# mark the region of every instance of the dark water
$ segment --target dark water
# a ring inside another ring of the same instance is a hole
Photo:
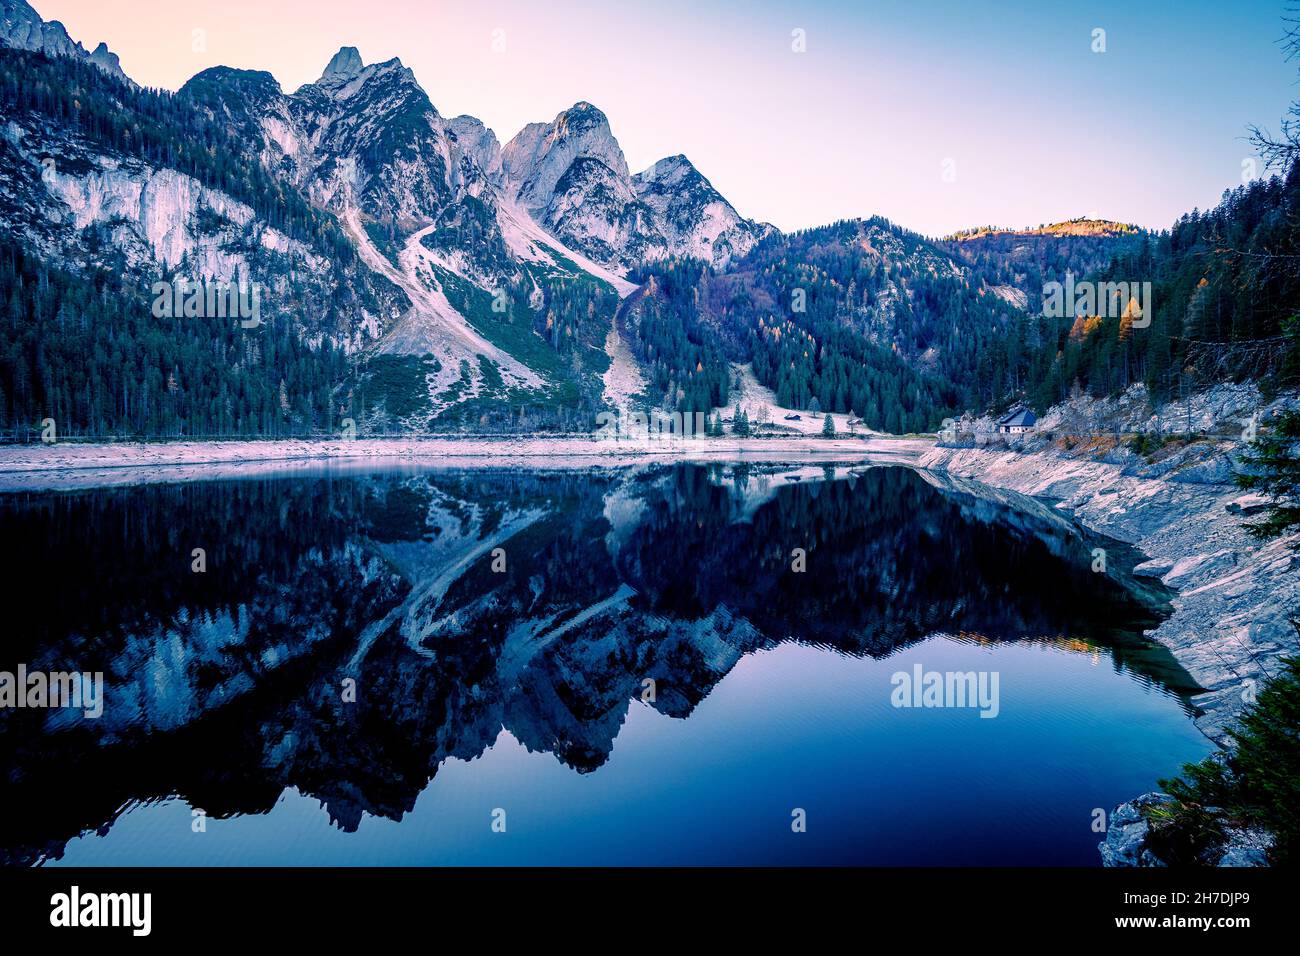
[[[1140,793],[1210,748],[1189,721],[1191,684],[1166,653],[1141,639],[1167,599],[1127,573],[1136,557],[1115,542],[1091,538],[1041,506],[1015,507],[928,481],[906,468],[802,472],[801,481],[756,470],[677,465],[629,475],[388,470],[0,496],[0,527],[12,561],[2,587],[9,618],[0,669],[104,671],[106,705],[98,720],[65,710],[0,710],[0,862],[26,864],[353,864],[624,863],[1098,864],[1093,812]],[[922,670],[997,675],[996,717],[972,707],[894,707],[891,676]],[[1107,573],[1091,571],[1096,547],[1107,549]],[[192,572],[193,548],[206,550],[206,572]],[[804,549],[807,570],[794,571],[792,550]]]

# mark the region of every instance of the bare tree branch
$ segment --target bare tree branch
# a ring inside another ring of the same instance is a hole
[[[1253,124],[1248,127],[1248,140],[1258,152],[1268,168],[1286,170],[1300,158],[1300,101],[1292,103],[1286,115],[1281,121],[1280,133],[1275,137],[1266,129]],[[1283,18],[1284,32],[1279,41],[1286,62],[1300,58],[1300,4],[1290,4],[1287,9],[1289,15]]]

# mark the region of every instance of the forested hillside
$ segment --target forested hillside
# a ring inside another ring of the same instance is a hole
[[[80,60],[0,48],[0,114],[12,125],[0,142],[0,166],[7,188],[0,192],[0,319],[7,332],[0,344],[0,431],[22,440],[38,433],[43,419],[54,419],[59,436],[282,435],[329,431],[345,416],[351,365],[334,333],[398,296],[382,279],[364,273],[337,222],[248,159],[248,148],[227,128],[175,95],[135,88]],[[154,282],[204,278],[204,262],[226,263],[261,287],[259,319],[244,325],[235,317],[158,318],[152,313]],[[113,215],[77,228],[77,210],[47,202],[51,190],[69,201],[142,207],[143,225]],[[150,228],[186,243],[170,263],[155,261]]]
[[[715,385],[722,354],[734,361],[752,361],[758,380],[774,390],[781,405],[860,413],[870,426],[895,432],[928,429],[953,411],[997,409],[1022,400],[1041,409],[1063,399],[1076,387],[1104,396],[1144,381],[1158,398],[1235,377],[1267,378],[1280,352],[1281,322],[1300,310],[1300,174],[1293,168],[1288,176],[1262,179],[1227,192],[1218,208],[1184,215],[1169,231],[1150,233],[1117,224],[1079,221],[1022,232],[979,230],[944,243],[931,243],[882,219],[855,221],[764,239],[748,256],[719,273],[695,264],[653,265],[641,277],[656,280],[654,316],[669,316],[670,336],[657,326],[651,346],[660,386],[684,379]],[[1125,315],[1114,309],[1055,318],[1042,315],[1042,292],[1048,282],[1064,283],[1068,272],[1081,282],[1151,283],[1152,315]]]
[[[349,361],[329,340],[311,348],[284,325],[246,330],[236,320],[192,318],[156,319],[140,289],[124,283],[123,272],[107,268],[92,275],[71,274],[32,257],[10,239],[0,236],[0,329],[0,422],[17,430],[20,441],[40,434],[42,420],[53,418],[59,438],[81,435],[145,435],[169,437],[188,435],[274,435],[326,430],[338,420],[331,416],[331,389],[348,376]]]
[[[701,261],[689,259],[661,262],[635,276],[644,286],[625,312],[624,324],[634,355],[645,369],[653,396],[663,395],[665,404],[671,410],[685,413],[706,412],[729,403],[729,358],[739,360],[744,354],[733,344],[729,350],[723,328],[714,321],[710,311],[699,306],[712,295],[713,270]]]
[[[1102,220],[1077,219],[1028,229],[1001,229],[989,226],[959,232],[940,243],[942,248],[973,268],[988,284],[1009,295],[1014,289],[1014,297],[1031,314],[1041,310],[1043,285],[1053,281],[1061,281],[1068,271],[1081,279],[1109,265],[1114,256],[1139,247],[1146,240],[1146,231],[1135,226]]]
[[[986,403],[1016,384],[1006,376],[1013,367],[1002,354],[1004,339],[1019,342],[1022,313],[963,270],[953,258],[923,239],[878,218],[765,238],[749,255],[722,272],[679,264],[649,266],[640,278],[655,277],[661,312],[672,313],[676,326],[695,331],[700,344],[690,354],[673,352],[671,343],[658,344],[660,359],[691,375],[688,358],[720,352],[733,361],[752,361],[758,381],[774,390],[781,405],[830,411],[859,414],[870,427],[901,432],[931,429],[956,406]],[[704,360],[696,374],[714,382],[710,365]]]
[[[1095,395],[1111,394],[1139,381],[1163,398],[1216,381],[1270,376],[1282,354],[1282,322],[1300,311],[1300,167],[1292,166],[1287,175],[1253,181],[1228,192],[1216,209],[1184,215],[1168,230],[1121,254],[1094,276],[1099,281],[1151,281],[1153,306],[1149,327],[1137,327],[1129,318],[1083,316],[1033,320],[1042,325],[1041,347],[1030,356],[1028,395],[1039,408],[1063,399],[1076,383]]]

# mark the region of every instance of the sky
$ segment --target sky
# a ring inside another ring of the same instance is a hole
[[[58,20],[89,49],[105,40],[133,80],[173,90],[198,71],[215,65],[268,70],[288,92],[317,79],[339,46],[356,46],[367,64],[397,57],[411,69],[442,115],[477,115],[506,142],[527,122],[546,121],[581,99],[602,108],[634,172],[666,156],[683,153],[743,215],[789,230],[877,214],[929,236],[978,225],[1027,226],[1087,215],[1164,228],[1190,209],[1211,207],[1250,170],[1249,123],[1275,128],[1292,98],[1300,95],[1295,63],[1285,63],[1279,45],[1285,0],[1069,2],[1054,0],[879,0],[790,2],[687,0],[158,0],[29,0],[42,17]]]

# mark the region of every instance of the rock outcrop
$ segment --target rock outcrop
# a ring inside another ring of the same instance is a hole
[[[510,193],[545,229],[598,262],[614,268],[671,256],[700,258],[718,267],[744,255],[772,228],[744,219],[684,156],[668,157],[633,177],[605,114],[590,103],[579,102],[548,123],[530,123],[502,149],[502,160]]]
[[[1149,557],[1132,570],[1178,591],[1172,614],[1148,634],[1167,647],[1204,690],[1191,699],[1199,711],[1195,723],[1210,738],[1226,749],[1235,718],[1277,670],[1280,656],[1297,653],[1297,635],[1291,619],[1300,603],[1300,559],[1294,535],[1269,541],[1256,540],[1242,523],[1268,506],[1262,496],[1242,493],[1233,481],[1252,422],[1263,422],[1295,397],[1283,396],[1264,408],[1254,387],[1227,385],[1153,412],[1143,393],[1133,390],[1117,399],[1084,399],[1048,410],[1036,434],[1005,440],[980,423],[948,430],[947,441],[920,458],[919,467],[1052,501],[1086,526],[1137,547]],[[1101,852],[1107,866],[1165,866],[1148,842],[1150,809],[1173,798],[1150,792],[1115,809]],[[1270,842],[1269,834],[1241,829],[1224,820],[1223,835],[1203,865],[1263,865]],[[1154,454],[1141,454],[1114,438],[1125,431],[1154,437]]]
[[[1116,808],[1111,814],[1106,837],[1098,846],[1105,867],[1169,867],[1170,862],[1162,858],[1153,843],[1151,812],[1176,803],[1170,795],[1158,792],[1148,792]],[[1268,865],[1267,854],[1273,843],[1271,835],[1259,829],[1239,827],[1226,823],[1222,828],[1223,840],[1215,839],[1198,854],[1197,863],[1204,866],[1233,867],[1251,867]],[[1216,808],[1206,808],[1212,818],[1222,815]]]
[[[62,23],[58,21],[46,21],[24,0],[0,0],[0,44],[20,49],[39,51],[53,57],[61,56],[87,60],[106,73],[134,86],[134,84],[121,69],[117,56],[102,42],[90,53],[79,43],[71,39]]]
[[[1289,619],[1300,602],[1300,561],[1287,539],[1259,543],[1242,527],[1241,508],[1245,498],[1234,484],[1179,480],[1176,472],[1154,477],[1126,474],[1124,467],[1105,461],[1045,452],[1026,454],[1006,448],[936,448],[918,462],[921,468],[960,476],[1027,495],[1049,499],[1090,528],[1134,545],[1151,558],[1135,569],[1179,590],[1173,614],[1149,635],[1167,646],[1205,691],[1193,700],[1201,711],[1195,722],[1209,737],[1224,745],[1228,728],[1250,695],[1277,670],[1273,663],[1282,654],[1295,651],[1297,640]]]

